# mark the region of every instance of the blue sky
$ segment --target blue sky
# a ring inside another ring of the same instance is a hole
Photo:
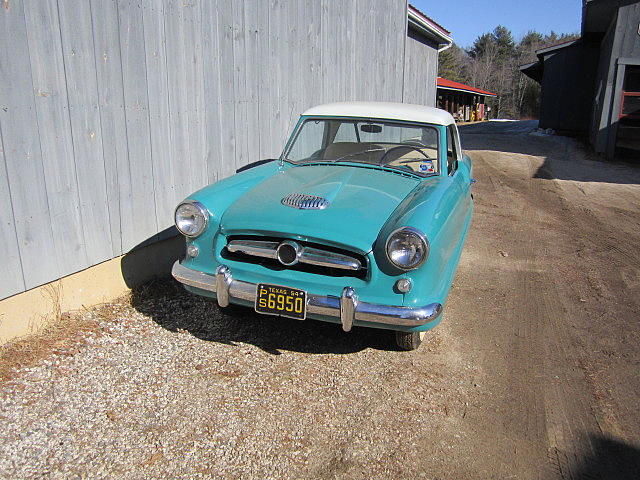
[[[488,31],[492,31],[497,25],[502,24],[511,30],[515,39],[519,39],[528,31],[533,29],[543,33],[549,33],[553,30],[557,33],[579,33],[581,20],[582,0],[410,0],[409,2],[444,27],[452,32],[453,39],[460,47],[469,47],[478,36]]]

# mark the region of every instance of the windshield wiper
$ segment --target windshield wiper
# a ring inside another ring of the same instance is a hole
[[[353,156],[377,151],[382,151],[387,150],[384,148],[374,148],[376,149],[371,149],[362,151],[354,152],[353,153],[342,156],[334,160],[330,160],[333,162],[337,162],[343,159]]]

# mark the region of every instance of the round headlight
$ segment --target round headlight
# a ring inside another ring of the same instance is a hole
[[[411,227],[403,227],[391,233],[386,242],[386,254],[391,263],[402,270],[409,270],[417,268],[427,259],[429,252],[429,245],[425,235],[420,231]]]
[[[181,204],[176,208],[175,215],[175,224],[178,230],[184,235],[190,237],[194,237],[200,235],[206,228],[208,221],[208,213],[204,206],[198,202],[186,202]]]

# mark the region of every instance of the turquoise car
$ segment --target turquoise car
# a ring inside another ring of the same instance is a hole
[[[439,324],[471,220],[473,209],[471,159],[461,151],[458,131],[451,115],[443,110],[416,105],[374,102],[348,102],[316,106],[302,114],[279,159],[249,164],[230,177],[199,190],[176,207],[175,225],[186,238],[186,258],[174,264],[172,274],[189,292],[216,298],[221,308],[233,304],[246,306],[260,313],[304,320],[308,318],[340,324],[347,333],[355,326],[392,330],[398,347],[409,351],[420,346],[426,332]]]

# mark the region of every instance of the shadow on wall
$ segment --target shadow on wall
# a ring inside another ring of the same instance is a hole
[[[173,263],[184,255],[185,244],[184,237],[172,226],[142,242],[125,254],[121,261],[121,270],[124,281],[129,288],[135,288],[155,279],[170,277]]]
[[[640,449],[636,446],[613,439],[601,436],[592,436],[590,442],[593,446],[593,453],[586,458],[583,465],[579,466],[577,472],[570,472],[576,474],[571,478],[584,479],[617,480],[636,480],[640,471]]]
[[[512,122],[491,122],[459,126],[462,139],[462,145],[465,150],[476,150],[507,153],[513,154],[513,161],[528,162],[526,156],[540,157],[545,160],[532,177],[547,180],[564,180],[586,182],[640,185],[640,166],[636,164],[607,162],[592,151],[589,146],[575,139],[554,135],[542,135],[530,134],[535,127],[535,122],[530,121]]]

